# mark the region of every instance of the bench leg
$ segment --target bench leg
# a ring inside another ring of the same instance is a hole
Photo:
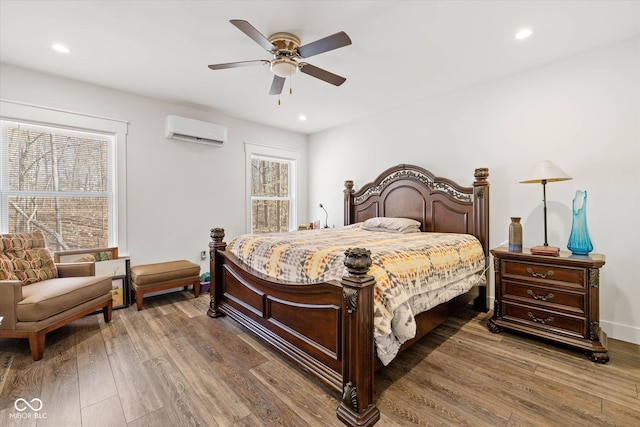
[[[195,281],[193,285],[194,289],[195,298],[198,298],[200,294],[201,290],[201,285],[199,280],[197,281]]]
[[[143,293],[140,291],[136,291],[136,303],[137,309],[139,312],[142,308],[143,298]]]

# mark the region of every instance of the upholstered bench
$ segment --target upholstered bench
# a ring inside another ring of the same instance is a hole
[[[183,286],[185,291],[189,285],[193,285],[196,299],[200,293],[200,268],[197,264],[184,260],[166,262],[134,266],[130,268],[131,285],[131,289],[135,294],[137,310],[142,310],[143,299],[144,293],[154,292]]]

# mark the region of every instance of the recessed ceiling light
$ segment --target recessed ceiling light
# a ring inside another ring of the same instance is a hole
[[[299,115],[298,120],[301,121],[306,121],[307,117],[304,115]]]
[[[56,43],[58,44],[55,44],[51,45],[52,49],[53,49],[58,52],[66,54],[70,53],[70,52],[69,48],[62,44]]]
[[[533,32],[534,31],[530,28],[523,28],[516,33],[515,38],[518,40],[522,40],[527,38],[531,36]]]

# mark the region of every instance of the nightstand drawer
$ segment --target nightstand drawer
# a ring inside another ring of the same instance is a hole
[[[510,300],[545,309],[566,311],[573,314],[584,316],[586,309],[586,292],[564,290],[551,287],[531,285],[530,283],[516,282],[509,280],[502,280],[502,291],[503,299]]]
[[[546,330],[551,330],[554,332],[581,338],[585,338],[587,331],[586,319],[583,317],[573,316],[535,307],[502,301],[502,313],[504,319],[516,323],[520,323],[528,326]]]
[[[526,263],[504,260],[502,278],[518,278],[532,282],[546,282],[568,287],[573,288],[577,287],[582,288],[586,288],[586,272],[584,268],[561,267],[556,265],[530,262]]]

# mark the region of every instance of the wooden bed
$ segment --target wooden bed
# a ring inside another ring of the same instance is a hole
[[[373,324],[373,295],[374,279],[366,274],[371,262],[367,248],[354,248],[345,252],[345,265],[349,272],[342,280],[310,285],[277,282],[240,263],[232,253],[227,251],[222,227],[211,229],[210,253],[211,299],[208,315],[212,317],[227,315],[253,332],[342,396],[337,411],[337,417],[347,425],[372,425],[378,421],[380,415],[374,401],[374,372],[381,364],[375,355]],[[489,255],[489,197],[488,168],[475,169],[473,187],[461,186],[448,179],[436,177],[428,171],[417,166],[401,164],[385,170],[372,182],[354,192],[353,181],[345,181],[344,200],[344,222],[348,225],[378,216],[411,218],[421,222],[423,231],[465,233],[475,235],[481,242],[485,255]],[[458,309],[472,301],[476,310],[487,311],[486,286],[474,286],[470,291],[417,316],[417,336],[404,344],[405,348],[437,326]]]

